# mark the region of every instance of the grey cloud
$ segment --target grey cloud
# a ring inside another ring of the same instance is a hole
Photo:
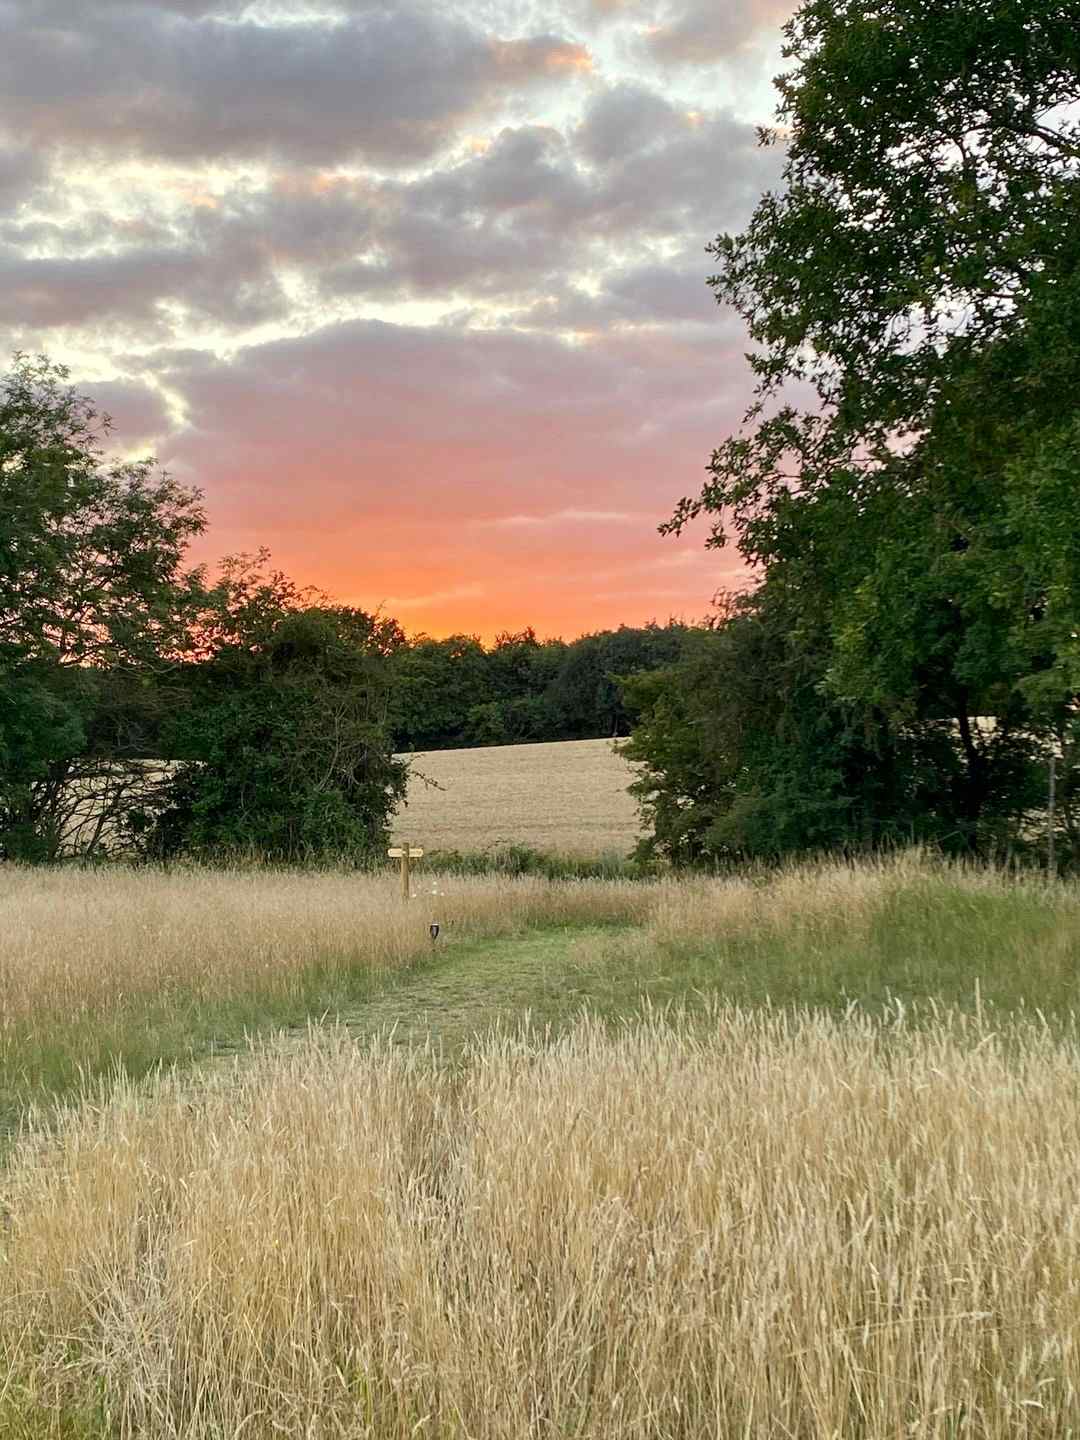
[[[795,7],[794,0],[693,0],[688,4],[680,5],[648,35],[647,46],[654,59],[664,63],[709,65],[731,58],[760,32],[778,28],[790,17]]]
[[[682,137],[686,120],[678,115],[673,105],[656,92],[641,85],[623,83],[603,93],[593,101],[577,133],[577,145],[586,159],[594,164],[606,165],[640,155],[644,151],[652,151]]]
[[[467,163],[432,176],[412,186],[410,192],[426,206],[454,215],[499,215],[526,210],[535,215],[545,210],[556,210],[563,216],[568,209],[581,210],[588,207],[588,189],[581,176],[574,170],[562,134],[548,127],[526,126],[504,130],[487,151]]]
[[[98,17],[123,12],[133,15],[153,9],[190,18],[200,18],[208,15],[233,16],[244,8],[247,0],[78,0],[80,21],[85,24]],[[23,13],[25,19],[37,22],[64,23],[71,19],[73,0],[15,0],[15,7]]]
[[[703,252],[666,263],[646,263],[613,274],[597,295],[587,295],[577,291],[563,295],[555,302],[540,302],[529,315],[531,323],[548,328],[598,331],[619,324],[659,326],[704,325],[717,334],[725,320],[705,282],[710,267]]]
[[[176,241],[175,229],[151,214],[121,221],[102,210],[86,211],[73,218],[57,208],[57,191],[62,188],[62,181],[40,193],[35,199],[39,206],[51,207],[53,213],[28,220],[14,214],[6,218],[0,215],[0,239],[17,250],[37,249],[39,253],[63,255],[72,258],[105,248],[115,251],[118,245],[131,252],[139,250],[164,251]]]
[[[358,179],[304,169],[282,173],[261,191],[242,185],[172,221],[151,213],[118,223],[94,212],[68,224],[46,221],[0,228],[10,246],[0,250],[0,320],[43,327],[88,324],[110,315],[145,327],[149,339],[160,340],[169,325],[160,302],[177,300],[197,314],[237,327],[275,318],[287,308],[278,278],[281,267],[300,269],[329,297],[386,299],[436,296],[466,305],[488,300],[530,312],[530,323],[594,328],[606,322],[653,323],[699,315],[706,306],[704,244],[718,229],[739,227],[760,193],[779,171],[777,154],[757,148],[750,128],[721,113],[691,118],[651,91],[629,85],[597,96],[571,139],[548,127],[506,128],[484,152],[413,181]],[[573,277],[587,268],[607,281],[599,300],[574,294]],[[682,256],[658,262],[653,245],[678,241]],[[26,259],[18,252],[27,245],[46,246],[58,259]]]
[[[647,248],[653,239],[675,237],[701,254],[699,275],[705,274],[704,243],[719,230],[741,226],[763,189],[780,174],[777,153],[759,149],[753,129],[722,114],[690,119],[654,93],[627,86],[597,99],[571,144],[555,131],[530,127],[504,132],[485,154],[411,184],[384,187],[385,210],[376,223],[379,257],[350,261],[328,270],[322,280],[331,293],[427,293],[448,291],[476,296],[516,295],[531,304],[553,289],[565,291],[570,273],[584,266],[607,267],[609,246]],[[654,277],[673,267],[653,264]]]
[[[42,157],[30,149],[13,146],[5,146],[0,142],[0,214],[14,207],[45,179],[47,168]]]
[[[152,7],[94,9],[77,13],[28,4],[0,12],[0,118],[42,143],[58,142],[183,159],[211,156],[279,154],[324,164],[353,155],[384,163],[413,162],[438,152],[459,122],[516,87],[557,77],[587,61],[581,48],[552,35],[500,42],[427,9],[385,5],[331,24],[316,20],[273,26],[247,21],[225,24],[203,15],[168,13]]]
[[[113,422],[112,437],[114,443],[125,449],[160,440],[172,429],[172,421],[163,399],[158,391],[137,380],[115,380],[107,382],[95,382],[84,387],[90,394],[99,412],[109,416]]]
[[[364,245],[372,230],[370,188],[352,180],[323,186],[309,177],[295,177],[255,196],[240,189],[212,207],[197,206],[181,223],[166,223],[150,214],[120,223],[100,211],[82,215],[75,221],[0,222],[0,264],[0,321],[47,329],[94,324],[110,318],[143,328],[147,340],[166,338],[172,325],[161,305],[175,300],[198,316],[231,326],[250,325],[283,316],[288,306],[278,278],[279,267],[301,265],[314,269],[340,262]],[[51,258],[27,257],[29,247],[45,251]]]
[[[620,326],[643,327],[663,331],[674,327],[688,336],[695,331],[711,338],[724,337],[733,343],[742,334],[741,325],[729,311],[719,310],[706,282],[710,267],[703,252],[664,263],[646,263],[613,273],[597,293],[587,293],[570,286],[556,297],[539,300],[527,311],[526,323],[537,330],[574,331],[598,334],[614,331]]]
[[[250,263],[269,266],[281,263],[318,267],[356,253],[372,240],[378,212],[386,206],[379,186],[350,179],[331,179],[303,173],[278,178],[267,190],[255,193],[244,191],[226,195],[215,207],[200,207],[191,218],[191,232],[205,250],[235,271],[247,256]]]
[[[703,243],[720,229],[739,227],[761,194],[779,177],[782,159],[776,150],[761,150],[754,128],[723,112],[689,114],[674,107],[648,92],[639,100],[653,115],[647,132],[637,133],[631,117],[635,93],[621,90],[599,99],[582,126],[577,140],[586,154],[603,161],[598,192],[603,198],[603,212],[609,224],[623,226],[650,222],[654,232],[669,231],[699,236]],[[620,147],[613,142],[614,120],[620,120],[632,142]]]
[[[204,314],[234,325],[255,323],[283,313],[283,297],[272,277],[237,275],[232,283],[195,252],[143,250],[132,254],[104,255],[70,259],[27,259],[10,250],[0,250],[0,322],[41,328],[82,326],[117,317],[142,326],[159,339],[170,331],[160,303],[174,298]]]
[[[716,322],[716,302],[705,284],[706,258],[702,253],[696,265],[643,265],[617,276],[609,286],[607,294],[614,309],[628,319],[653,321]]]

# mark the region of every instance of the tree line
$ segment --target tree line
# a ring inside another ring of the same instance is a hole
[[[624,678],[672,663],[681,655],[683,639],[691,627],[677,621],[591,633],[569,643],[559,639],[539,640],[531,627],[519,633],[502,632],[488,648],[474,635],[455,635],[443,640],[418,635],[401,648],[395,668],[399,683],[391,716],[396,748],[407,751],[627,736],[634,722],[623,689]]]
[[[395,619],[338,604],[272,568],[266,553],[226,558],[215,578],[187,562],[188,547],[207,527],[200,495],[144,464],[116,464],[107,454],[109,423],[69,382],[64,367],[20,355],[0,385],[0,858],[36,861],[121,852],[155,858],[217,858],[246,853],[283,861],[342,854],[359,861],[379,851],[408,779],[402,751],[626,734],[630,722],[617,677],[675,660],[685,627],[673,623],[595,633],[573,642],[539,640],[533,631],[501,635],[487,648],[475,636],[407,637]]]

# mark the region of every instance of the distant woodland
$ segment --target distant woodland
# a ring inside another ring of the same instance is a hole
[[[533,631],[500,634],[488,648],[474,636],[458,635],[440,641],[419,635],[402,646],[396,658],[397,683],[392,725],[395,743],[401,751],[629,736],[634,717],[625,700],[623,679],[670,664],[679,658],[689,626],[674,622],[591,633],[571,642],[538,639]]]

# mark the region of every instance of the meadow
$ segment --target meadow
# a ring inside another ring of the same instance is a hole
[[[1080,890],[905,857],[871,866],[826,864],[735,878],[547,882],[418,872],[415,898],[397,899],[392,875],[6,870],[0,877],[1,1077],[11,1127],[0,1183],[0,1434],[31,1437],[488,1437],[1065,1436],[1080,1428]]]

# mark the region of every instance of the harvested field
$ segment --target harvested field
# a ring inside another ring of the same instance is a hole
[[[627,791],[635,770],[617,754],[611,740],[584,741],[448,750],[411,755],[414,773],[407,802],[393,822],[395,840],[408,839],[430,850],[476,851],[520,844],[551,852],[584,855],[630,851],[642,832],[635,803]],[[421,777],[436,783],[428,786]]]

